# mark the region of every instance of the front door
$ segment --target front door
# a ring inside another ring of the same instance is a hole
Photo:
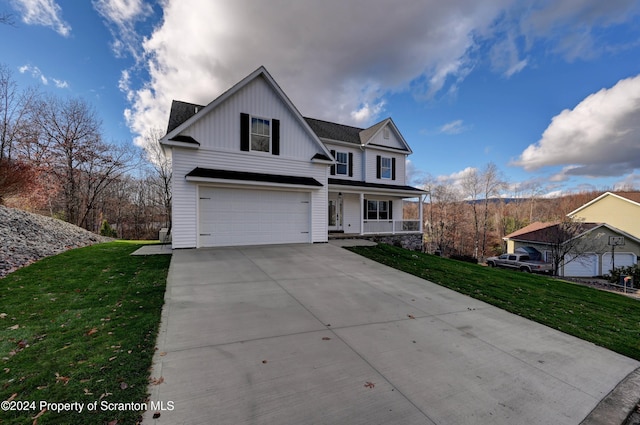
[[[343,206],[342,197],[340,196],[336,199],[329,199],[328,210],[328,227],[329,231],[343,231],[343,217],[342,219],[343,211]]]

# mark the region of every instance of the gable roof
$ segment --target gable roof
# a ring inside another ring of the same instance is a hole
[[[536,222],[504,237],[504,240],[510,239],[522,242],[544,243],[557,243],[558,234],[562,231],[557,228],[561,223],[557,222],[551,223],[546,223]],[[577,229],[577,234],[570,237],[567,241],[578,238],[599,228],[604,227],[629,239],[640,242],[639,239],[615,227],[605,223],[579,223]]]
[[[234,95],[251,82],[257,78],[263,78],[276,94],[290,110],[295,118],[314,141],[324,155],[329,157],[330,153],[315,133],[309,126],[295,106],[290,100],[268,72],[264,66],[261,66],[207,105],[201,108],[199,105],[176,101],[172,102],[173,122],[170,114],[168,128],[172,127],[160,141],[161,144],[171,140],[181,132],[196,122],[212,110]],[[176,123],[185,118],[187,119],[178,124]]]
[[[528,225],[505,236],[503,239],[518,239],[519,236],[523,236],[529,233],[537,232],[548,227],[553,226],[558,224],[558,222],[535,222]]]
[[[304,117],[305,120],[318,137],[322,138],[351,143],[360,146],[361,142],[359,134],[364,129],[341,124],[340,124],[312,118]]]
[[[174,100],[172,102],[169,119],[167,130],[167,133],[169,133],[183,123],[202,109],[204,108],[204,106],[186,102]]]
[[[581,206],[575,210],[566,215],[570,217],[593,204],[608,196],[612,196],[625,201],[636,205],[640,207],[640,192],[606,192],[601,195],[597,197],[589,202]]]

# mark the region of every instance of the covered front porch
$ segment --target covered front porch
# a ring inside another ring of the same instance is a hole
[[[422,234],[423,230],[423,225],[422,207],[425,191],[408,186],[397,186],[333,179],[329,179],[328,212],[328,228],[330,236],[344,235],[344,237],[359,235],[388,235],[417,233]]]

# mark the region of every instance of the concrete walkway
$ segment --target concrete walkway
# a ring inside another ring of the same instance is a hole
[[[369,424],[578,424],[630,373],[640,366],[638,362],[415,277],[374,262],[331,244],[186,250],[174,250],[169,274],[166,299],[152,375],[159,383],[151,386],[151,401],[174,407],[147,411],[144,424]]]

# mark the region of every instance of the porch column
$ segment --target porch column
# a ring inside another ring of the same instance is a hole
[[[419,199],[419,218],[420,222],[419,223],[419,229],[420,233],[423,233],[423,196],[424,195],[420,194]]]
[[[360,235],[364,235],[364,193],[360,193],[359,195],[360,201],[360,228]]]

